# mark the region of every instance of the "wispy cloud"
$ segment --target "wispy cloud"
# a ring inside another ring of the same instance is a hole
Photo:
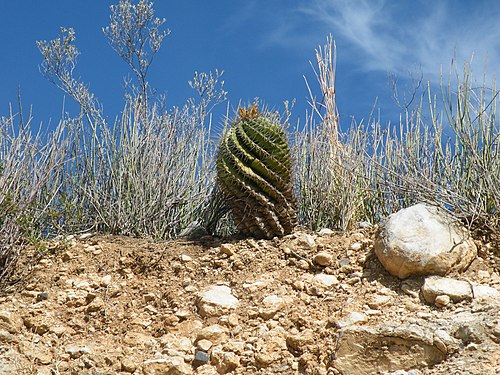
[[[339,58],[364,71],[392,72],[398,75],[405,75],[416,68],[422,71],[426,79],[434,80],[439,79],[440,67],[446,72],[455,56],[458,67],[474,57],[476,71],[481,74],[486,62],[488,72],[495,74],[500,67],[500,3],[493,1],[459,1],[445,0],[437,2],[418,0],[408,2],[377,0],[311,0],[305,5],[297,4],[288,11],[282,13],[282,19],[266,39],[268,43],[293,46],[308,39],[318,40],[318,34],[333,33],[334,37],[343,48],[339,53]]]

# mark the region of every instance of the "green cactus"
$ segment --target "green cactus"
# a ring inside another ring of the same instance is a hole
[[[291,157],[286,135],[283,128],[258,112],[257,104],[246,109],[240,108],[240,119],[227,132],[221,141],[216,164],[218,175],[218,182],[230,208],[236,225],[242,234],[252,236],[256,238],[268,238],[279,237],[291,233],[296,223],[297,211],[291,175]]]

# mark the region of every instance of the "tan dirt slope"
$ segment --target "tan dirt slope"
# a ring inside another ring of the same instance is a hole
[[[340,374],[360,359],[364,362],[363,373],[424,374],[500,374],[500,302],[493,300],[469,300],[439,308],[425,303],[418,291],[425,278],[419,277],[403,281],[389,275],[373,254],[374,228],[355,231],[348,235],[327,231],[322,234],[300,231],[281,239],[258,241],[251,239],[223,240],[206,236],[200,239],[158,242],[124,237],[95,235],[84,238],[76,237],[50,245],[53,249],[30,272],[26,284],[0,299],[0,374],[214,374],[223,373],[246,374]],[[368,329],[390,325],[394,327],[445,327],[465,314],[478,317],[478,325],[470,324],[448,332],[453,341],[431,341],[379,338],[372,342],[364,336],[356,345],[363,350],[353,358],[342,344],[347,329],[353,326]],[[479,256],[464,274],[450,276],[500,289],[498,258],[491,246],[480,244]],[[206,289],[216,285],[226,285],[238,302],[236,307],[227,306],[211,315],[203,310],[201,298]],[[31,255],[25,254],[23,270],[28,270]],[[397,366],[410,366],[403,372]]]

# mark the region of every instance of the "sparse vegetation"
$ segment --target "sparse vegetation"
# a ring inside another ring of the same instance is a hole
[[[338,132],[338,115],[335,103],[335,78],[334,45],[331,37],[324,48],[317,51],[318,72],[317,76],[323,100],[319,103],[311,93],[312,112],[308,122],[302,130],[295,133],[296,155],[296,169],[299,193],[300,222],[314,229],[330,226],[346,230],[362,220],[374,223],[390,213],[419,201],[425,201],[447,209],[470,225],[479,224],[498,228],[500,199],[500,123],[497,108],[500,98],[494,82],[489,86],[485,81],[480,88],[474,87],[472,73],[466,65],[463,72],[455,76],[455,84],[441,82],[441,96],[436,96],[429,85],[417,106],[413,108],[405,107],[399,125],[382,124],[376,119],[370,119],[366,124],[354,122],[346,133]]]
[[[55,130],[49,134],[41,134],[24,115],[21,107],[0,119],[0,282],[8,277],[24,244],[44,237],[90,230],[158,238],[174,237],[191,224],[204,225],[211,233],[228,234],[234,230],[220,192],[214,189],[216,149],[211,140],[211,112],[226,99],[220,72],[196,73],[190,84],[198,96],[180,107],[166,110],[164,101],[155,94],[147,80],[148,69],[168,32],[163,29],[165,21],[155,17],[151,2],[142,0],[136,5],[127,0],[122,0],[112,10],[111,23],[104,31],[112,46],[131,68],[137,79],[137,84],[129,86],[122,113],[114,124],[109,123],[99,102],[86,85],[74,76],[79,52],[75,45],[76,36],[72,29],[63,29],[59,39],[37,42],[43,58],[41,68],[45,76],[79,104],[81,110],[77,116],[62,118]],[[498,230],[500,198],[500,123],[497,111],[500,99],[496,85],[485,82],[479,89],[473,84],[472,73],[468,68],[447,83],[442,82],[442,92],[435,95],[429,86],[417,107],[405,107],[398,125],[386,125],[375,119],[353,124],[347,132],[340,132],[335,96],[335,50],[332,38],[317,52],[319,91],[317,98],[311,89],[311,110],[306,123],[300,124],[291,137],[295,181],[300,225],[314,229],[325,227],[348,229],[364,220],[373,222],[398,209],[423,200],[446,208],[471,224],[480,223],[489,231]]]
[[[218,183],[231,210],[234,221],[241,233],[248,236],[271,239],[275,237],[281,237],[292,232],[296,224],[296,203],[292,180],[291,156],[286,133],[277,121],[260,113],[256,104],[246,109],[240,108],[240,116],[222,138],[216,162]]]

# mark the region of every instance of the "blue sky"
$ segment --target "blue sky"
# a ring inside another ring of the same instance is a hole
[[[298,100],[292,118],[303,117],[307,104],[307,91],[303,78],[304,74],[314,83],[314,76],[308,61],[315,59],[314,50],[324,43],[328,34],[332,33],[337,43],[337,98],[343,126],[348,125],[352,116],[358,121],[368,116],[377,97],[383,121],[397,120],[397,108],[392,100],[388,75],[396,76],[403,92],[411,87],[410,74],[423,76],[423,80],[438,86],[441,66],[447,74],[454,54],[459,67],[474,55],[473,66],[476,78],[482,78],[485,67],[489,78],[495,77],[500,67],[500,2],[496,0],[385,1],[381,0],[249,0],[245,1],[223,0],[156,0],[156,15],[167,19],[166,26],[171,30],[152,66],[149,78],[151,85],[161,93],[166,93],[168,106],[179,105],[193,94],[187,83],[195,71],[224,70],[225,89],[233,106],[239,101],[250,102],[257,96],[271,107],[282,109],[284,100]],[[63,94],[38,73],[41,56],[35,44],[36,40],[49,40],[58,36],[60,26],[75,28],[80,53],[77,73],[90,87],[104,107],[105,114],[112,120],[121,110],[123,103],[123,77],[130,73],[126,65],[109,46],[101,31],[109,22],[109,6],[119,1],[94,0],[0,1],[0,34],[2,49],[0,61],[0,115],[7,116],[9,102],[16,104],[19,84],[25,111],[33,105],[35,125],[58,122],[62,110]]]

